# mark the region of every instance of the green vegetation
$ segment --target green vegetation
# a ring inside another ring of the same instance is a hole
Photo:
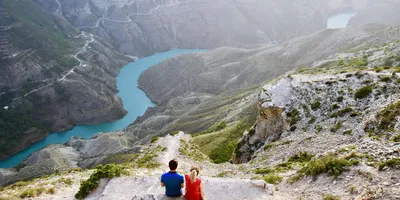
[[[358,71],[357,70],[356,74],[355,74],[358,79],[362,78],[364,75],[364,74]]]
[[[392,103],[378,113],[377,118],[378,116],[378,129],[385,131],[393,131],[396,121],[396,117],[400,115],[400,101],[397,101]]]
[[[400,158],[393,158],[393,159],[385,161],[386,162],[382,162],[378,164],[378,170],[381,171],[386,167],[395,168],[400,168]]]
[[[41,131],[42,127],[40,123],[36,121],[29,116],[29,113],[23,110],[18,110],[14,108],[10,108],[9,110],[6,110],[1,107],[0,110],[0,157],[2,156],[9,155],[10,150],[14,149],[21,141],[25,135],[36,133],[38,133],[43,135],[47,134],[45,132]]]
[[[274,168],[270,168],[266,167],[267,168],[258,168],[254,170],[254,173],[259,174],[268,174],[276,171],[275,170]]]
[[[230,173],[231,175],[231,172],[223,172],[221,173],[220,173],[214,176],[214,177],[221,178],[227,177]]]
[[[235,125],[233,129],[227,129],[225,134],[227,138],[224,143],[220,144],[218,147],[213,150],[209,156],[214,162],[215,163],[220,163],[227,162],[230,160],[235,149],[240,149],[239,144],[238,146],[238,141],[245,131],[249,129],[255,122],[255,119],[247,119],[249,120],[241,121]]]
[[[372,87],[370,86],[365,86],[367,87],[360,88],[360,89],[356,91],[355,95],[355,99],[362,99],[368,96],[369,96],[370,93],[372,93]]]
[[[343,173],[343,172],[347,171],[350,166],[356,165],[359,163],[356,159],[352,158],[347,159],[343,158],[336,157],[334,153],[330,153],[320,158],[312,160],[306,165],[301,169],[298,171],[296,175],[290,178],[290,182],[293,182],[298,180],[303,176],[307,175],[308,176],[317,176],[321,174],[326,173],[329,175],[336,177]]]
[[[350,185],[348,189],[349,193],[352,194],[357,194],[358,192],[358,190],[356,186],[354,185]]]
[[[222,93],[216,96],[197,106],[193,111],[188,113],[185,117],[180,118],[168,127],[167,131],[170,132],[177,130],[180,130],[190,134],[197,133],[208,129],[221,123],[224,118],[232,112],[232,108],[235,106],[238,101],[243,100],[250,95],[259,90],[259,86],[251,86],[251,87],[239,90],[230,90]],[[233,115],[237,116],[237,120],[244,119],[251,116],[257,117],[258,111],[256,102],[250,102],[244,105],[247,107],[242,108],[240,113],[236,113]],[[201,134],[195,134],[191,136],[198,136]],[[199,146],[203,149],[203,148],[202,145]]]
[[[64,183],[66,185],[72,185],[73,182],[71,178],[61,178],[56,182],[60,183]]]
[[[249,135],[252,136],[256,133],[256,131],[254,127],[251,127],[248,132]]]
[[[350,60],[349,60],[346,65],[347,66],[355,66],[360,67],[364,66],[364,67],[368,65],[368,59],[364,58],[355,58]]]
[[[319,124],[318,123],[315,127],[315,128],[317,132],[321,132],[323,129],[323,127]]]
[[[152,136],[151,143],[156,143],[160,138],[158,136],[154,136],[153,138]]]
[[[182,156],[183,155],[187,156],[197,161],[204,161],[208,159],[208,157],[202,153],[199,149],[199,148],[196,144],[192,143],[190,146],[189,143],[184,140],[181,139],[180,142],[179,152]]]
[[[294,155],[288,159],[288,162],[294,162],[305,163],[310,161],[314,156],[314,155],[307,152],[301,152],[299,153],[298,153]]]
[[[400,134],[397,135],[392,138],[393,143],[394,142],[400,142]]]
[[[275,166],[276,167],[270,168],[269,167],[263,168],[258,168],[253,171],[257,174],[269,174],[277,172],[285,172],[290,170],[293,169],[293,166],[298,165],[303,166],[308,162],[314,157],[314,155],[307,152],[300,152],[290,157],[287,162],[280,163]]]
[[[390,59],[386,59],[384,63],[385,66],[389,66],[389,67],[393,66],[394,60]]]
[[[48,194],[55,194],[55,189],[54,188],[50,188],[45,192]]]
[[[83,199],[87,197],[90,193],[92,191],[97,188],[102,178],[111,178],[120,176],[122,173],[122,168],[119,166],[114,164],[105,165],[105,166],[101,165],[97,166],[95,172],[91,174],[88,180],[82,182],[80,188],[78,192],[75,196],[75,198],[79,199]]]
[[[180,132],[178,131],[174,131],[169,134],[172,136],[174,136],[178,134]]]
[[[158,156],[157,152],[149,151],[147,151],[144,155],[136,160],[135,163],[136,164],[138,168],[155,168],[159,166],[160,164],[155,162],[154,159],[155,158]],[[162,147],[157,150],[160,150],[161,152],[162,149]]]
[[[331,110],[335,110],[341,107],[337,104],[335,103],[331,105]]]
[[[213,126],[208,129],[207,130],[192,134],[193,137],[196,137],[197,136],[206,134],[219,131],[224,129],[228,126],[227,125],[225,121],[222,121],[220,124],[216,125]]]
[[[339,96],[337,99],[338,102],[341,102],[345,99],[344,98],[343,96]]]
[[[228,162],[231,158],[233,152],[240,156],[241,143],[238,143],[239,139],[243,136],[243,134],[246,130],[250,130],[253,126],[257,118],[259,112],[257,106],[254,104],[248,104],[250,105],[241,112],[241,119],[227,127],[218,131],[211,133],[194,137],[194,142],[199,146],[200,150],[216,163]],[[222,126],[225,127],[225,125]]]
[[[288,140],[280,142],[273,142],[268,144],[264,147],[264,151],[266,151],[277,146],[282,145],[290,144],[292,141]]]
[[[325,194],[327,195],[324,195],[323,200],[340,200],[340,197],[329,194]]]
[[[381,67],[377,67],[375,68],[374,68],[376,73],[382,72],[383,70],[383,68]]]
[[[311,118],[308,122],[308,124],[312,124],[316,121],[316,117],[314,116],[312,117]]]
[[[352,132],[352,130],[347,130],[342,133],[345,135],[352,135],[353,130]]]
[[[266,151],[278,145],[276,144],[278,143],[270,143],[264,146],[264,151]]]
[[[331,127],[331,132],[335,132],[342,128],[342,121],[338,121],[332,129]]]
[[[278,184],[282,181],[283,177],[280,176],[275,174],[267,174],[267,175],[263,177],[264,181],[271,184]]]
[[[337,115],[342,116],[342,117],[346,115],[348,113],[353,111],[353,109],[349,107],[347,107],[343,109],[338,111]]]
[[[295,125],[298,121],[299,115],[299,111],[295,108],[294,107],[291,111],[286,113],[287,118],[288,117],[290,117],[291,121],[290,119],[290,124],[291,126]]]
[[[315,102],[311,104],[311,108],[312,110],[316,110],[319,109],[321,104],[320,101],[316,100],[318,101],[315,101]]]
[[[380,80],[380,81],[385,82],[389,82],[393,79],[392,78],[391,76],[383,76],[385,77],[381,77]]]
[[[352,112],[350,115],[350,117],[356,117],[362,114],[359,112]]]
[[[131,162],[133,161],[139,157],[139,154],[117,154],[113,155],[109,155],[100,162],[100,164],[104,165],[109,164],[122,164],[127,162]]]
[[[45,188],[41,187],[39,188],[31,188],[27,189],[20,194],[20,197],[23,198],[36,197],[40,196],[44,191],[45,193]]]

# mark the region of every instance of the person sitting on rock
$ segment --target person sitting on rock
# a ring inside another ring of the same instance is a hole
[[[177,173],[178,162],[175,158],[169,162],[169,167],[170,171],[166,173],[163,174],[161,178],[161,186],[166,188],[166,192],[165,192],[168,197],[181,197],[182,195],[182,189],[184,186],[184,177],[180,174]]]
[[[186,174],[185,177],[186,188],[185,195],[186,200],[205,200],[205,197],[203,188],[203,183],[201,179],[199,177],[198,179],[199,172],[199,168],[195,167],[194,167],[190,169],[190,174]]]

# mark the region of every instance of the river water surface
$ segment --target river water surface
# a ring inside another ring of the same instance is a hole
[[[128,111],[127,115],[118,121],[91,126],[76,126],[70,130],[65,131],[61,133],[54,133],[49,135],[44,139],[32,145],[26,149],[5,160],[0,161],[0,168],[9,168],[17,165],[34,152],[51,144],[60,144],[65,143],[70,140],[72,136],[82,137],[88,139],[98,132],[109,132],[123,129],[133,122],[134,122],[137,117],[143,115],[148,107],[155,106],[142,90],[137,87],[137,81],[141,73],[151,66],[172,57],[182,54],[194,53],[199,52],[203,52],[206,50],[192,49],[175,49],[167,52],[159,53],[138,60],[123,67],[120,72],[117,78],[117,87],[119,91],[117,95],[121,97],[123,103],[124,109]]]
[[[327,22],[327,29],[331,29],[346,28],[351,18],[355,16],[358,13],[355,11],[344,11],[346,12],[341,12],[334,15],[330,16]]]

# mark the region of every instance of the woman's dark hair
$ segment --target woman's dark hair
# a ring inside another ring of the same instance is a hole
[[[174,159],[169,162],[169,166],[170,170],[176,170],[178,166],[178,161],[175,159]]]

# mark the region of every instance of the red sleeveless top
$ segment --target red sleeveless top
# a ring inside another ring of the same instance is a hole
[[[186,189],[186,193],[185,194],[186,200],[200,200],[202,199],[200,190],[201,180],[200,178],[196,178],[196,181],[193,183],[191,182],[190,177],[187,173],[185,176]]]

